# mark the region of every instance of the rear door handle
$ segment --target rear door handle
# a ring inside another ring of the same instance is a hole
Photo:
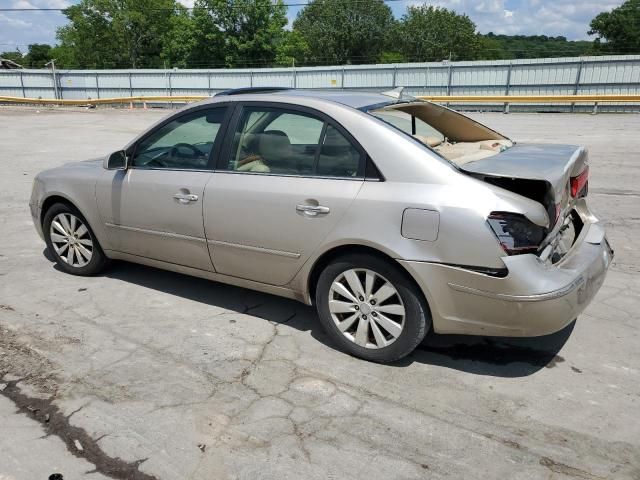
[[[330,213],[330,208],[325,206],[320,206],[301,204],[296,205],[296,210],[305,214],[309,216],[313,216],[324,215]]]
[[[177,193],[173,195],[173,198],[179,201],[180,203],[185,204],[192,202],[194,202],[198,200],[198,196],[194,194]]]

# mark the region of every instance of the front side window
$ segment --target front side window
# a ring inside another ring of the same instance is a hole
[[[242,173],[255,173],[289,175],[343,177],[354,177],[358,175],[360,164],[360,152],[335,127],[316,117],[309,114],[274,108],[248,107],[244,108],[234,135],[230,155],[223,168],[227,170]]]
[[[142,168],[193,169],[209,169],[209,158],[226,112],[226,107],[218,107],[194,112],[183,115],[161,127],[139,143],[136,147],[132,161],[132,166]]]

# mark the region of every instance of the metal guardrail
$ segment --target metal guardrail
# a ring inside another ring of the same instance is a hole
[[[422,96],[416,97],[424,100],[448,104],[454,103],[461,104],[504,104],[504,111],[508,113],[510,104],[569,104],[573,106],[577,103],[593,104],[593,113],[597,113],[599,105],[603,103],[640,103],[640,95],[608,94],[601,95],[549,95],[543,96],[531,95],[519,96],[515,95],[485,96]],[[211,97],[207,96],[141,96],[88,99],[49,99],[0,96],[0,103],[36,105],[86,106],[122,104],[129,104],[130,108],[134,108],[134,105],[142,103],[145,108],[147,103],[186,103],[203,100]]]
[[[504,95],[496,96],[419,96],[418,98],[438,103],[455,103],[459,102],[466,103],[591,103],[622,102],[629,103],[640,102],[640,95],[603,94],[603,95],[515,95],[506,96]]]
[[[640,95],[610,94],[602,94],[600,95],[510,95],[488,96],[420,96],[416,98],[419,98],[437,103],[478,104],[488,105],[493,104],[504,104],[504,113],[509,113],[510,108],[510,104],[527,104],[531,105],[550,104],[570,104],[572,113],[576,103],[580,103],[593,104],[592,114],[597,114],[599,105],[602,104],[615,103],[619,104],[640,103]]]

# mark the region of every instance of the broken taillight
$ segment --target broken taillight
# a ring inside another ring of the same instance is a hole
[[[515,255],[529,253],[533,253],[537,251],[545,236],[545,229],[533,223],[522,215],[506,212],[492,212],[487,219],[489,225],[496,236],[504,251],[509,255]]]
[[[585,168],[578,176],[570,178],[571,194],[573,198],[577,198],[586,197],[588,190],[588,183],[589,167],[585,167]]]

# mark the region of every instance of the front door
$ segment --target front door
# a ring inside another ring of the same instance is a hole
[[[105,171],[97,186],[97,201],[113,250],[203,270],[213,270],[205,239],[202,214],[203,198],[206,184],[212,178],[212,164],[217,146],[216,140],[226,112],[225,106],[191,111],[179,115],[162,124],[136,144],[129,160],[129,168],[125,171]]]
[[[205,188],[204,219],[206,235],[216,272],[273,285],[283,285],[289,282],[323,240],[342,218],[362,186],[364,175],[364,155],[344,130],[323,116],[290,107],[259,106],[245,105],[237,116],[234,131],[229,133],[230,144],[221,158],[213,178]]]

